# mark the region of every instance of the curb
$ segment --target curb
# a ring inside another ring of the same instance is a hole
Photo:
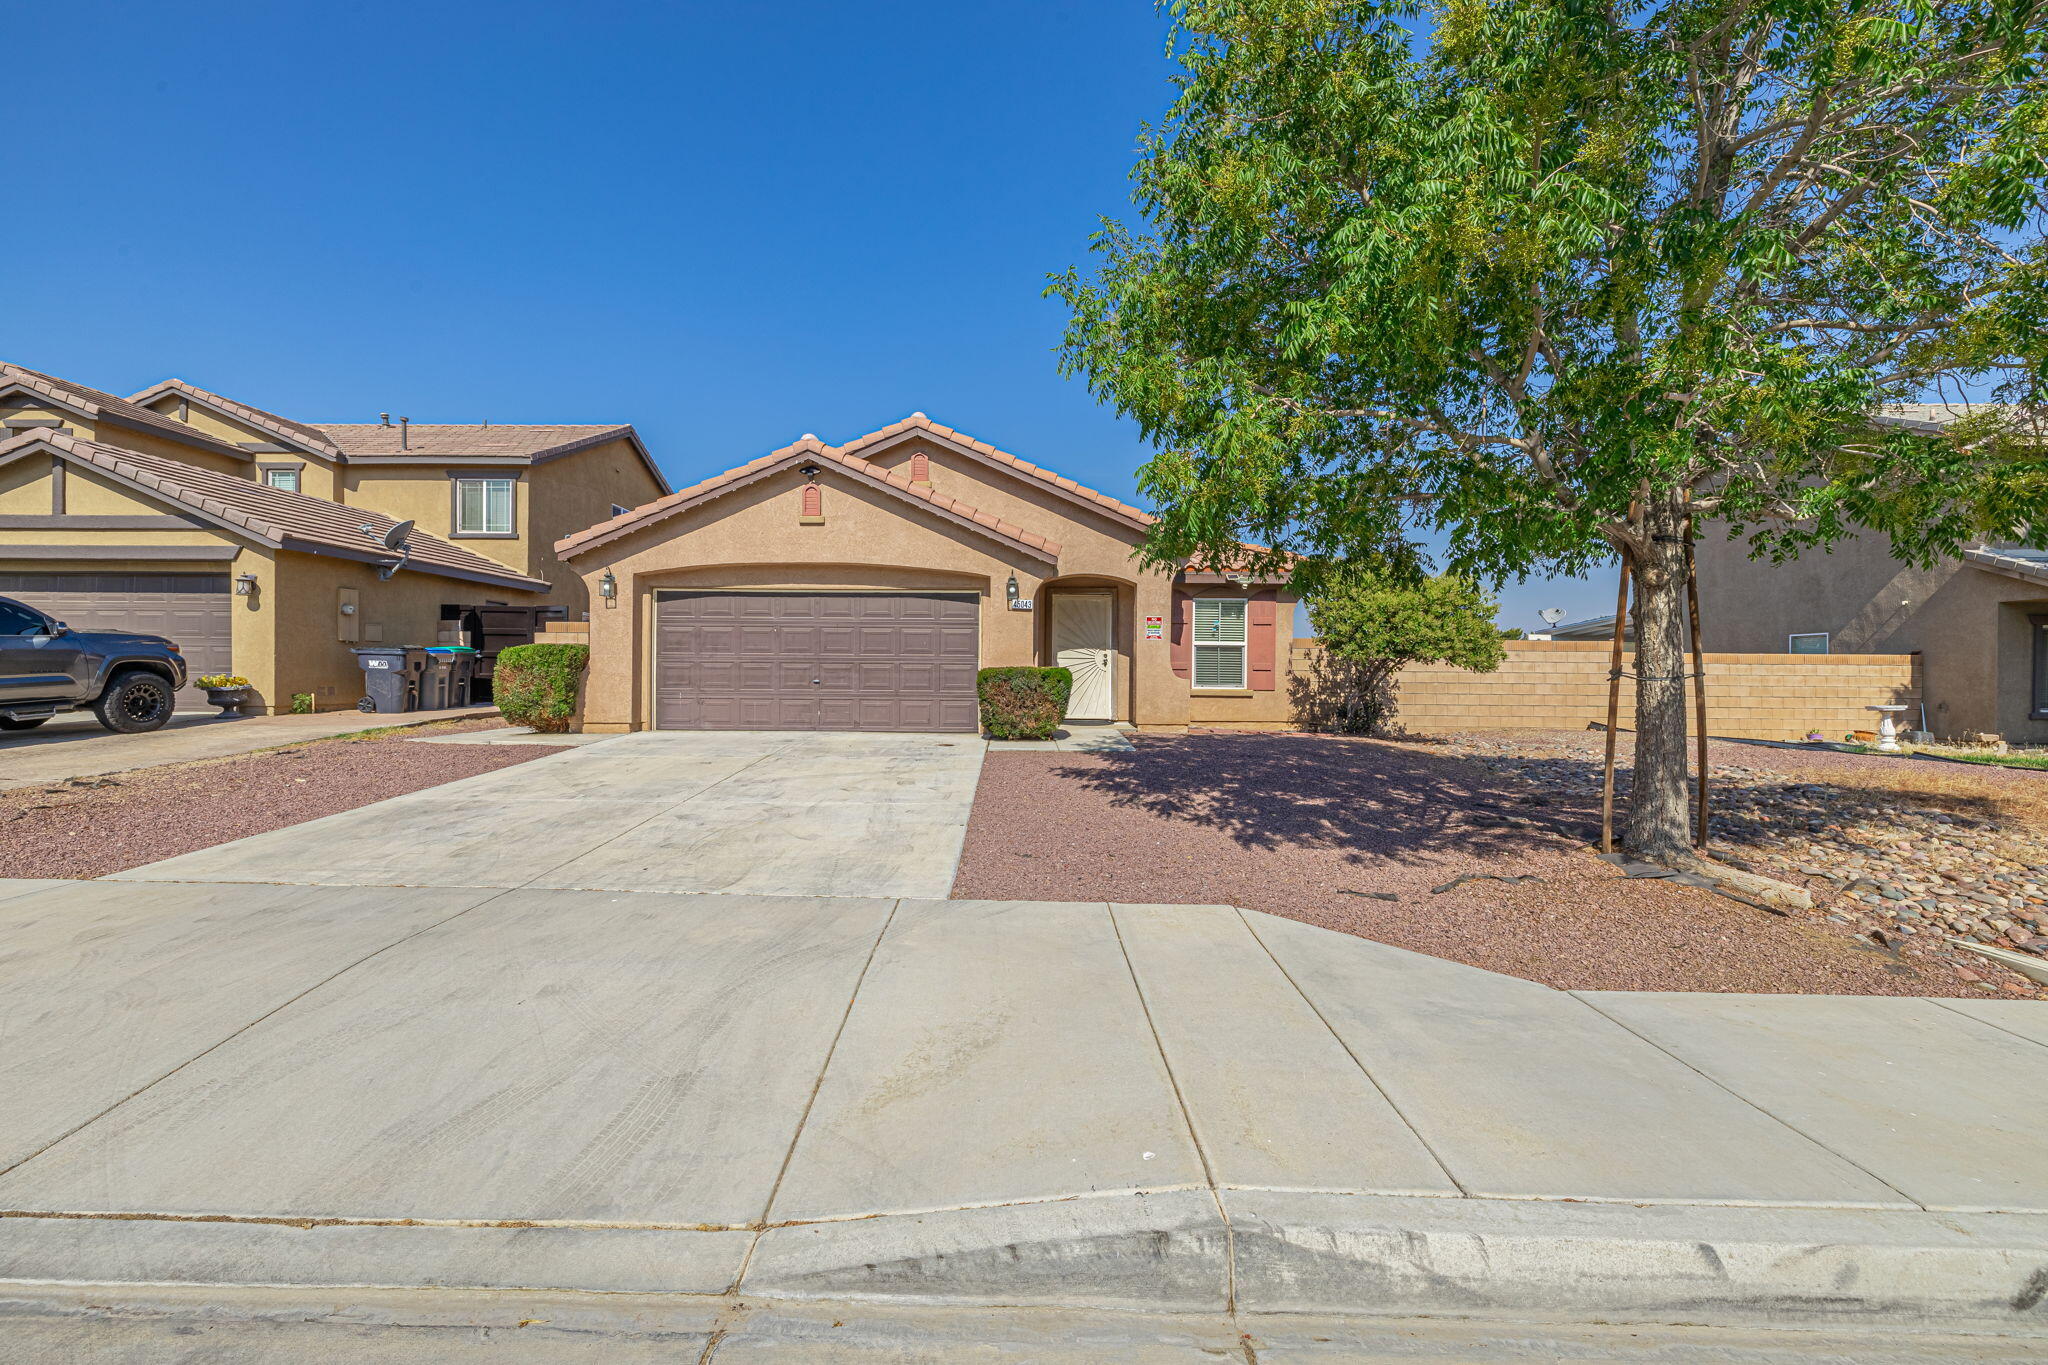
[[[1395,1316],[1980,1332],[2048,1338],[2048,1214],[1939,1214],[1885,1209],[1618,1204],[1227,1189],[1122,1194],[771,1227],[762,1232],[608,1227],[316,1226],[36,1217],[0,1219],[0,1299],[31,1300],[64,1287],[230,1289],[571,1292],[648,1295],[676,1304],[731,1298],[924,1306],[1081,1308],[1165,1314],[1216,1313]]]

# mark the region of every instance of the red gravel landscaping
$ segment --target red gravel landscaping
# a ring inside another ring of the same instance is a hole
[[[561,747],[542,744],[431,744],[386,737],[326,740],[224,759],[158,767],[0,793],[0,877],[92,878],[558,753]],[[475,721],[411,733],[438,733],[492,727]]]
[[[1702,890],[1623,876],[1588,847],[1598,820],[1597,768],[1590,792],[1559,792],[1460,755],[1461,744],[1381,741],[1281,733],[1139,738],[1133,753],[991,752],[985,760],[954,897],[1227,904],[1268,912],[1567,989],[1981,996],[1990,987],[1962,976],[1945,957],[1893,951],[1860,935],[1860,925],[1827,920],[1825,904],[1810,916],[1781,916]],[[1766,767],[1781,752],[1816,779],[1839,757],[1716,744],[1712,761]],[[1584,766],[1587,736],[1580,732],[1550,760]]]

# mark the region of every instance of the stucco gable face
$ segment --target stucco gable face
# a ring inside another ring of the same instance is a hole
[[[1018,524],[1029,526],[1065,546],[1086,537],[1108,539],[1129,547],[1137,546],[1146,534],[1106,509],[1097,509],[1040,478],[976,456],[960,445],[923,433],[909,433],[869,449],[850,444],[849,451],[896,475],[912,469],[921,455],[932,492],[956,498]]]
[[[795,468],[780,471],[632,531],[594,552],[580,570],[593,573],[601,562],[623,575],[660,574],[738,565],[760,566],[775,582],[804,582],[806,568],[818,566],[920,567],[948,574],[999,578],[1016,566],[1046,572],[1050,566],[970,526],[920,511],[870,481],[820,474],[816,514],[806,514],[805,476]]]

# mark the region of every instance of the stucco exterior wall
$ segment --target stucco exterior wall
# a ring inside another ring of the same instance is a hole
[[[0,468],[0,515],[48,515],[52,509],[52,496],[49,479],[53,457],[43,454],[30,454]]]
[[[535,600],[566,607],[572,617],[580,616],[590,605],[579,569],[556,560],[553,550],[554,541],[611,517],[614,505],[632,508],[660,497],[663,489],[628,442],[620,439],[531,467],[526,473],[526,492],[530,493],[525,543],[530,551],[524,572],[551,582],[551,592]]]
[[[1722,541],[1702,544],[1698,553],[1703,643],[1712,651],[1784,652],[1790,633],[1828,632],[1832,655],[1921,652],[1929,727],[1940,736],[1986,731],[2027,743],[2048,742],[2048,722],[2030,719],[2031,642],[2026,621],[2027,612],[2048,612],[2048,589],[1954,559],[1923,570],[1894,558],[1882,536],[1863,535],[1782,565],[1749,559],[1743,546]]]
[[[368,508],[400,520],[414,520],[422,530],[525,574],[531,556],[528,523],[532,491],[526,481],[528,470],[518,467],[451,466],[348,466],[343,471],[344,502]],[[516,480],[513,537],[454,536],[454,481],[448,470],[476,468],[479,473]]]
[[[72,430],[80,437],[107,445],[128,449],[239,477],[253,479],[256,472],[255,457],[243,458],[110,423],[90,424],[71,422]]]

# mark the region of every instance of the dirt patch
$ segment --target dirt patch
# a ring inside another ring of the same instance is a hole
[[[1555,760],[1581,789],[1565,792],[1504,766],[1523,762],[1515,748],[1495,751],[1498,766],[1481,763],[1455,743],[1389,742],[1290,734],[1210,735],[1141,739],[1132,754],[991,753],[985,762],[954,897],[1235,904],[1563,988],[1968,996],[1985,994],[1947,955],[1915,943],[1880,945],[1821,905],[1812,916],[1785,917],[1691,888],[1624,876],[1596,858],[1587,841],[1598,825],[1598,769],[1584,789],[1584,756],[1574,749]],[[1731,745],[1748,764],[1769,751]]]
[[[93,878],[547,756],[561,748],[542,744],[434,745],[383,737],[330,739],[228,758],[137,770],[0,793],[0,877]],[[446,722],[452,730],[490,728],[500,721]],[[396,732],[407,735],[452,732],[432,726]]]

